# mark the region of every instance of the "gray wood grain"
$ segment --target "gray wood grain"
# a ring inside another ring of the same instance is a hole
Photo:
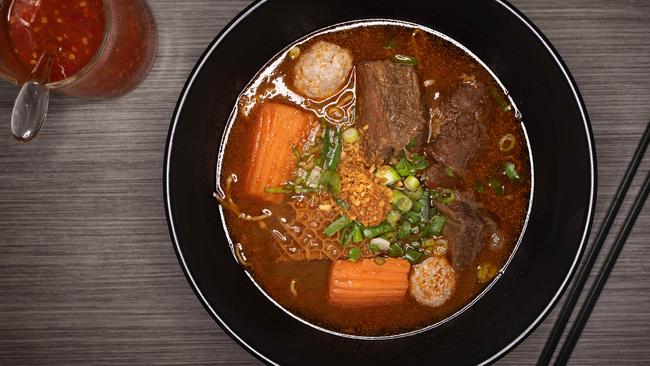
[[[216,326],[188,286],[172,249],[164,216],[161,179],[164,144],[171,115],[181,88],[194,63],[217,32],[250,1],[152,0],[151,4],[159,24],[160,50],[153,70],[142,86],[127,96],[114,100],[90,102],[54,95],[45,129],[37,140],[29,144],[16,144],[9,135],[10,108],[17,89],[5,83],[0,86],[0,121],[5,122],[0,134],[0,365],[237,364],[246,365],[259,364]],[[597,148],[599,175],[596,226],[600,221],[650,115],[650,2],[641,0],[515,0],[515,4],[541,28],[562,55],[578,83],[591,116]],[[570,361],[574,365],[627,364],[650,364],[650,209],[644,209]],[[505,365],[533,364],[550,330],[557,308],[530,337],[498,363]],[[650,162],[645,162],[642,171],[650,169]]]

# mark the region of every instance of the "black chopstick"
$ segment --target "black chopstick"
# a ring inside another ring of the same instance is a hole
[[[626,218],[621,231],[614,242],[596,279],[585,299],[584,303],[579,312],[574,322],[556,359],[555,365],[566,365],[567,362],[576,343],[607,280],[625,243],[642,209],[650,191],[650,172],[649,172],[638,195],[635,200],[631,209]]]
[[[621,183],[609,208],[597,235],[593,246],[589,252],[585,263],[577,274],[576,281],[571,289],[552,330],[539,358],[537,365],[542,366],[549,365],[554,352],[587,280],[605,241],[622,203],[627,193],[650,141],[650,121],[646,128],[641,140],[627,169]]]

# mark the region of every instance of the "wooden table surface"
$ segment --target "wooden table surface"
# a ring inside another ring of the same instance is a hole
[[[36,141],[19,145],[9,135],[10,111],[17,88],[4,83],[0,84],[0,119],[4,124],[0,139],[0,365],[147,364],[256,364],[260,363],[232,341],[212,320],[190,288],[173,252],[164,213],[162,191],[163,152],[169,123],[179,93],[196,60],[219,30],[248,4],[249,0],[150,0],[159,26],[160,50],[150,77],[135,91],[120,99],[91,102],[53,95],[45,130]],[[597,149],[599,176],[595,225],[599,223],[650,115],[650,0],[518,0],[513,1],[549,38],[563,58],[578,83],[591,118]],[[570,362],[577,365],[626,364],[650,364],[650,208],[644,209],[577,346]],[[557,309],[523,343],[497,363],[505,365],[533,365],[556,317]],[[642,164],[642,173],[649,170],[650,162]],[[640,183],[638,178],[631,192],[635,193]]]

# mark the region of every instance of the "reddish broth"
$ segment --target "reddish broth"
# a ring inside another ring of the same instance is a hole
[[[375,336],[397,334],[422,328],[448,317],[465,306],[488,285],[479,283],[475,269],[459,273],[455,293],[444,305],[433,308],[422,305],[407,295],[400,304],[360,308],[333,306],[327,300],[327,282],[331,261],[307,262],[277,262],[279,253],[269,232],[261,230],[256,222],[243,221],[224,209],[226,222],[233,241],[242,245],[245,257],[251,265],[248,269],[269,295],[281,305],[301,318],[328,329],[349,334]],[[485,192],[476,195],[476,200],[498,217],[504,238],[503,245],[497,250],[489,250],[486,245],[476,260],[476,266],[487,261],[501,269],[512,253],[523,227],[529,203],[531,182],[528,149],[521,123],[513,110],[504,111],[496,97],[491,104],[495,117],[487,127],[488,137],[478,156],[469,162],[469,171],[462,184],[472,190],[477,180],[485,183]],[[300,44],[300,49],[305,50],[317,40],[329,41],[349,50],[355,62],[390,59],[396,54],[414,55],[418,60],[417,69],[420,81],[433,80],[433,85],[428,88],[422,87],[424,97],[433,91],[444,91],[457,84],[462,74],[473,75],[480,81],[497,91],[503,100],[507,98],[491,75],[472,57],[449,41],[415,28],[393,25],[373,25],[319,34]],[[224,154],[221,174],[223,187],[225,178],[233,174],[243,181],[248,167],[245,157],[251,155],[251,137],[248,129],[255,117],[255,113],[246,116],[241,111],[235,117]],[[258,214],[262,208],[270,208],[275,214],[282,215],[287,203],[271,206],[250,200],[238,192],[236,182],[232,197],[243,212]],[[522,176],[521,182],[512,183],[502,175],[503,161],[512,161]],[[281,54],[284,59],[272,73],[269,80],[282,75],[289,75],[295,61]],[[499,140],[508,133],[516,137],[516,146],[508,152],[499,151]],[[486,182],[487,177],[498,177],[505,187],[505,195],[498,195],[489,188]],[[262,92],[272,84],[267,80],[260,84],[256,97],[261,98]],[[291,280],[297,295],[292,294]],[[283,100],[281,96],[273,99]]]

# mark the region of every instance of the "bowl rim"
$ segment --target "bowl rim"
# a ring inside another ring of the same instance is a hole
[[[557,51],[543,33],[521,12],[505,0],[495,0],[495,3],[501,6],[521,23],[526,26],[553,59],[570,87],[580,114],[588,144],[590,179],[589,201],[581,239],[571,266],[559,288],[543,310],[525,330],[503,348],[487,359],[483,360],[480,365],[489,364],[499,359],[518,345],[536,329],[549,314],[564,292],[582,258],[593,223],[597,188],[597,166],[593,133],[584,102],[574,79]],[[196,78],[210,56],[220,44],[238,24],[262,5],[273,0],[255,0],[230,21],[214,38],[202,54],[192,69],[182,89],[173,113],[166,141],[163,171],[163,191],[166,218],[171,239],[177,258],[185,276],[194,292],[210,315],[229,336],[252,355],[265,363],[275,365],[279,364],[260,352],[241,338],[234,330],[230,328],[210,304],[195,281],[183,254],[176,232],[172,211],[170,183],[170,163],[176,128],[188,94]]]

